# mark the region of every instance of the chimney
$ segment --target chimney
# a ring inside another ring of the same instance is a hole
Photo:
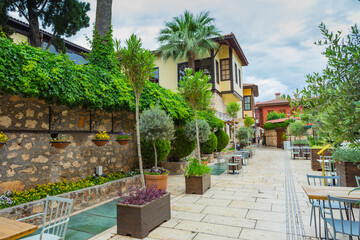
[[[276,94],[275,92],[276,99],[279,99],[281,94],[282,93],[277,92]]]

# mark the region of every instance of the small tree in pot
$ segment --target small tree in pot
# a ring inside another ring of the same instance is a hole
[[[141,114],[140,121],[140,130],[143,140],[152,141],[154,152],[154,161],[155,165],[154,169],[145,172],[146,183],[147,187],[155,187],[159,189],[166,190],[167,184],[167,178],[169,171],[162,169],[158,169],[158,164],[156,144],[156,140],[169,140],[173,139],[174,135],[174,125],[173,121],[170,116],[166,114],[166,112],[156,107],[153,107],[146,110]]]
[[[235,118],[237,118],[237,115],[241,108],[240,104],[236,102],[230,102],[226,107],[226,111],[228,115],[232,118],[233,118],[234,141],[234,148],[236,151],[236,137],[235,139],[236,133],[236,125]]]

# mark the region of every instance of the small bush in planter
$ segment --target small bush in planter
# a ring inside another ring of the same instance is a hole
[[[338,148],[332,152],[332,156],[334,161],[353,162],[354,164],[358,164],[358,168],[359,168],[360,162],[360,151],[358,148],[349,146],[350,145],[344,144],[343,145],[343,146]]]
[[[204,143],[201,146],[201,152],[204,154],[210,154],[214,152],[217,146],[217,138],[216,136],[212,131],[210,135],[209,134],[209,139]]]
[[[218,130],[215,134],[217,138],[217,151],[220,152],[224,149],[226,148],[226,147],[229,143],[229,138],[228,134],[224,131],[222,130]]]
[[[307,140],[295,140],[294,142],[293,140],[293,145],[309,145],[309,141]]]
[[[142,140],[141,143],[141,153],[144,159],[144,163],[145,167],[150,168],[154,166],[155,164],[155,153],[153,147],[153,142],[151,141]],[[157,163],[159,164],[167,157],[170,152],[171,148],[171,142],[168,140],[159,140],[155,141],[157,156]]]
[[[123,197],[123,193],[119,192],[120,199],[118,202],[123,204],[138,205],[143,205],[150,202],[162,197],[166,192],[163,191],[155,188],[145,188],[134,187],[130,188],[128,196]]]
[[[180,161],[181,158],[184,158],[188,156],[195,150],[196,146],[196,142],[195,140],[191,141],[188,141],[184,134],[185,130],[183,129],[177,129],[175,132],[175,136],[173,141],[171,143],[170,161]]]
[[[190,162],[188,166],[186,167],[185,176],[185,177],[196,176],[202,176],[206,174],[211,172],[211,168],[205,164],[199,164],[199,160],[196,158],[190,158],[188,161]]]
[[[244,147],[244,146],[248,145],[249,133],[249,128],[245,127],[240,127],[237,132],[236,135],[237,139],[238,138],[240,142],[240,147]]]

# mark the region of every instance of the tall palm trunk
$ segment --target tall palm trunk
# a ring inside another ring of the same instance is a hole
[[[235,118],[233,119],[234,127],[234,149],[236,152],[236,134],[235,136],[236,132],[236,127],[235,122]]]
[[[136,130],[137,144],[138,156],[140,173],[141,177],[141,181],[142,187],[145,187],[145,182],[143,170],[143,165],[141,151],[140,133],[139,116],[139,103],[140,93],[137,91],[135,91],[136,105]]]
[[[95,26],[98,33],[102,38],[109,32],[111,28],[112,8],[112,0],[97,0],[96,17],[96,21]]]
[[[188,55],[188,67],[193,69],[195,73],[195,58],[194,54],[190,53]]]
[[[154,153],[155,157],[155,169],[157,169],[157,153],[155,140],[151,141],[153,142]]]
[[[197,154],[199,162],[200,165],[201,163],[200,147],[199,132],[198,124],[197,115],[196,108],[192,109],[194,110],[195,121],[196,133],[197,149]]]
[[[32,0],[28,0],[27,3],[28,14],[29,28],[29,35],[30,45],[34,47],[41,47],[41,42],[39,26],[39,21],[38,17],[34,11],[38,7],[35,5],[37,5],[36,1]]]

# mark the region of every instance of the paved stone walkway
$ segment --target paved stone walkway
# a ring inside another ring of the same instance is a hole
[[[309,226],[310,214],[310,207],[308,199],[300,185],[307,185],[306,173],[319,174],[321,172],[311,172],[310,160],[289,160],[290,154],[286,151],[270,148],[259,148],[250,162],[239,175],[233,175],[223,174],[219,176],[212,176],[212,187],[203,195],[185,195],[184,176],[169,176],[168,190],[171,194],[172,219],[151,232],[147,239],[196,240],[253,239],[312,239],[314,235],[313,227]],[[116,226],[91,239],[104,240],[132,239],[133,238],[116,235]]]

